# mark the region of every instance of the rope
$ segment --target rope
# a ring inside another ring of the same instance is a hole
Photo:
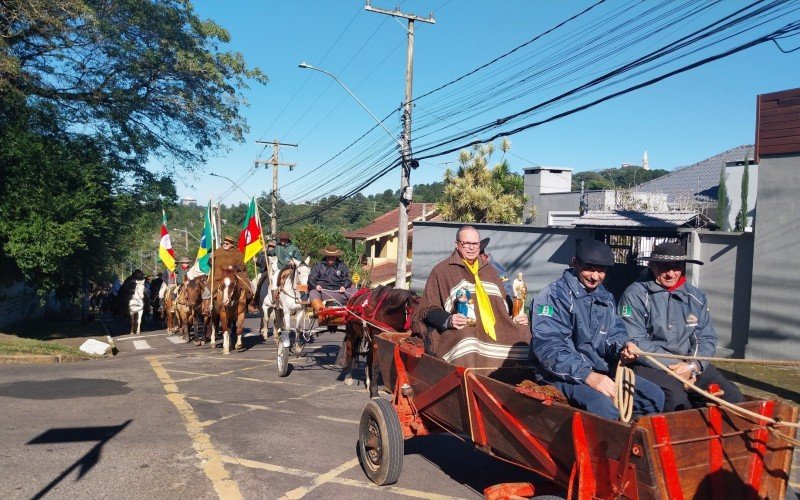
[[[800,367],[800,361],[796,360],[774,360],[752,359],[737,359],[714,357],[699,356],[677,355],[669,353],[653,352],[648,352],[639,350],[636,354],[655,357],[682,360],[695,360],[704,361],[725,362],[760,365],[769,365],[792,366]]]
[[[614,405],[619,411],[620,416],[619,420],[625,423],[630,421],[632,417],[634,402],[635,375],[632,369],[619,363],[617,367],[615,377],[615,392]]]

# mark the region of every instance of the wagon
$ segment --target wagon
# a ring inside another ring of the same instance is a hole
[[[382,486],[396,482],[402,470],[405,439],[437,432],[448,432],[468,437],[477,449],[532,472],[532,483],[506,483],[487,488],[483,494],[488,498],[553,494],[568,498],[680,499],[685,498],[785,498],[794,447],[791,442],[778,436],[766,420],[742,417],[712,403],[705,408],[645,416],[632,423],[612,421],[569,406],[557,390],[534,383],[533,368],[464,368],[425,354],[423,347],[403,333],[386,333],[376,337],[381,370],[386,387],[392,391],[392,400],[373,398],[362,412],[357,450],[363,470],[372,481]],[[797,422],[798,408],[785,402],[768,399],[749,399],[740,406],[766,417],[787,422]],[[797,429],[781,426],[780,432],[792,439]]]

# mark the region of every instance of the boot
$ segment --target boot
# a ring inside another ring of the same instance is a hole
[[[311,299],[311,305],[313,309],[315,316],[319,316],[318,315],[320,311],[324,306],[322,300],[318,298],[313,298],[315,299]]]

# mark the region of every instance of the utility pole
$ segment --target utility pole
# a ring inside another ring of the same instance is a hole
[[[407,210],[412,200],[412,190],[410,184],[410,170],[418,166],[417,160],[412,160],[411,147],[411,122],[412,100],[413,64],[414,32],[414,22],[418,21],[432,24],[436,24],[432,13],[426,18],[402,12],[396,9],[392,11],[376,8],[371,6],[370,0],[366,0],[365,10],[386,15],[407,19],[408,23],[407,34],[408,38],[403,126],[403,132],[401,138],[401,154],[402,158],[398,226],[398,244],[395,288],[406,289],[408,232],[408,214]]]
[[[279,150],[280,146],[298,147],[298,144],[281,143],[276,138],[273,142],[263,141],[255,141],[256,143],[267,144],[271,144],[273,148],[272,158],[269,160],[255,160],[256,166],[260,163],[272,165],[273,183],[271,195],[272,207],[270,218],[270,229],[272,238],[276,238],[277,228],[277,212],[278,190],[278,166],[288,166],[291,172],[296,163],[284,163],[279,161]]]

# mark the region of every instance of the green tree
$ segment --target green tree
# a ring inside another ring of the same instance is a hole
[[[735,231],[744,231],[748,224],[748,202],[749,180],[749,159],[745,156],[741,185],[741,207],[737,217]]]
[[[730,210],[729,202],[727,194],[726,177],[726,170],[724,166],[720,170],[719,182],[717,196],[718,201],[717,208],[716,221],[717,225],[721,231],[727,231],[729,226],[728,223],[728,218]]]
[[[13,0],[3,3],[3,14],[0,18],[0,88],[24,96],[30,104],[46,105],[51,113],[60,113],[72,128],[104,142],[107,148],[127,157],[130,162],[143,164],[151,154],[190,169],[204,161],[208,154],[229,139],[242,141],[248,126],[238,110],[245,102],[242,92],[248,80],[265,83],[268,78],[257,68],[249,69],[240,53],[219,51],[219,46],[230,41],[228,32],[212,21],[198,19],[189,0]]]
[[[459,156],[459,169],[455,174],[448,169],[445,174],[445,186],[443,199],[439,204],[439,210],[445,220],[468,222],[521,223],[525,197],[522,190],[521,176],[510,172],[505,158],[491,169],[487,166],[494,151],[493,144],[482,144],[474,147],[471,151],[463,150]],[[504,139],[501,143],[501,149],[505,154],[510,148],[510,142]]]

